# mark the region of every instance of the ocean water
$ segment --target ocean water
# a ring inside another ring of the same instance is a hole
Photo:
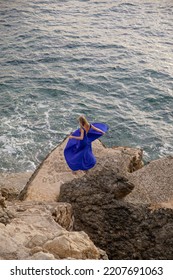
[[[78,127],[77,118],[80,114],[85,114],[91,122],[104,122],[110,126],[109,132],[101,138],[108,147],[119,145],[142,148],[144,152],[144,159],[148,161],[173,154],[173,0],[140,0],[136,1],[110,0],[17,0],[0,0],[0,107],[0,171],[20,172],[34,170],[49,152],[64,139],[67,135]]]

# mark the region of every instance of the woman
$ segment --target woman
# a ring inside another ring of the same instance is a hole
[[[68,165],[72,171],[83,170],[85,171],[92,168],[96,163],[96,159],[94,155],[93,154],[92,149],[91,142],[95,140],[101,136],[108,130],[108,126],[102,123],[96,123],[90,124],[84,116],[80,116],[79,119],[80,129],[79,129],[74,132],[69,136],[69,140],[65,148],[64,153],[65,158]]]

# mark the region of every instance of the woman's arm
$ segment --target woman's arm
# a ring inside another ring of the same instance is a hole
[[[92,125],[91,124],[91,128],[92,128],[97,131],[102,133],[105,134],[105,132],[99,129]]]
[[[81,135],[80,136],[76,136],[70,135],[69,138],[70,139],[83,140],[84,136],[84,130],[82,129],[80,129]]]

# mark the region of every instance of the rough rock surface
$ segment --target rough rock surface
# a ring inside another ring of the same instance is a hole
[[[56,203],[49,204],[47,205],[42,203],[24,202],[21,203],[17,202],[10,204],[8,201],[7,207],[8,211],[13,211],[15,214],[8,224],[0,222],[0,259],[62,259],[66,258],[83,259],[100,259],[102,254],[101,252],[93,243],[89,238],[86,233],[79,231],[81,232],[68,231],[59,224],[59,218],[61,224],[65,224],[66,228],[70,228],[73,222],[65,216],[63,219],[62,213],[69,213],[70,212],[68,204],[60,204],[60,206]],[[58,206],[61,212],[61,213],[58,213]]]
[[[0,192],[0,207],[5,208],[6,208],[5,197],[2,196],[1,189]]]
[[[42,252],[44,251],[40,251],[38,252],[33,254],[31,257],[30,257],[26,259],[33,260],[56,260],[53,254]]]
[[[10,200],[17,199],[19,194],[25,186],[32,174],[32,172],[26,172],[24,173],[0,173],[0,191],[2,195],[6,200]]]
[[[90,199],[95,200],[92,202],[97,204],[100,199],[106,198],[110,200],[114,198],[118,199],[122,198],[128,194],[133,190],[134,186],[133,184],[129,182],[127,178],[117,173],[117,170],[112,170],[106,163],[101,170],[97,170],[94,172],[86,174],[85,176],[79,179],[77,178],[70,182],[71,183],[66,183],[61,186],[61,190],[59,198],[61,202],[63,192],[66,192],[66,197],[68,200],[71,196],[71,201],[76,200],[76,196],[80,202],[80,199],[85,200],[87,204],[88,195],[90,195]],[[65,191],[66,187],[68,191]],[[74,192],[74,197],[73,195]]]
[[[160,209],[153,211],[146,205],[134,204],[128,203],[122,200],[123,196],[125,196],[133,189],[133,185],[125,178],[119,175],[112,170],[103,167],[97,174],[87,175],[80,179],[76,179],[69,183],[62,184],[59,200],[66,202],[71,203],[74,211],[74,230],[82,230],[86,232],[97,246],[107,252],[109,259],[173,259],[173,210],[169,209]]]
[[[71,181],[75,176],[69,169],[65,162],[63,153],[67,140],[65,140],[49,154],[32,175],[25,187],[20,194],[20,199],[28,201],[48,201],[46,202],[56,201],[59,194],[61,184],[67,181]],[[78,176],[82,176],[82,172],[81,174]]]
[[[61,185],[72,180],[77,177],[78,178],[82,177],[86,174],[83,171],[79,172],[77,176],[73,174],[68,167],[64,159],[63,151],[68,139],[66,139],[56,148],[50,153],[33,174],[23,190],[20,195],[20,200],[43,201],[57,201],[59,194]],[[93,151],[97,159],[97,165],[93,169],[88,172],[91,174],[96,171],[101,169],[103,165],[107,164],[107,165],[123,174],[136,170],[142,166],[142,150],[125,147],[121,147],[107,148],[98,140],[93,142]]]
[[[0,223],[3,223],[5,225],[9,224],[11,221],[15,216],[15,215],[14,211],[8,209],[7,206],[5,207],[0,207]]]
[[[133,173],[128,175],[129,180],[135,185],[134,190],[126,197],[126,201],[134,203],[148,203],[153,206],[168,207],[173,207],[173,169],[173,157],[169,157],[160,159],[151,162],[142,168]]]
[[[47,156],[28,181],[28,174],[4,174],[0,176],[0,259],[100,259],[107,259],[106,251],[111,259],[173,259],[173,209],[158,209],[163,206],[173,208],[172,184],[173,178],[172,166],[173,158],[163,159],[152,162],[143,168],[142,157],[142,150],[125,147],[119,147],[107,148],[98,140],[93,143],[93,150],[97,160],[97,165],[86,173],[81,172],[74,176],[64,161],[63,152],[67,139]],[[25,188],[20,192],[27,181]],[[18,197],[22,200],[17,202]]]

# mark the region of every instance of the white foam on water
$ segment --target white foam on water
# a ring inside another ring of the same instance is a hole
[[[172,47],[173,43],[173,25],[171,8],[167,2],[150,1],[135,1],[136,5],[131,6],[119,0],[99,2],[89,1],[60,1],[58,6],[56,0],[50,0],[45,10],[45,3],[37,0],[22,1],[12,2],[5,1],[1,6],[2,11],[0,56],[1,60],[0,65],[3,70],[0,74],[0,114],[1,118],[0,135],[1,169],[23,170],[37,166],[47,153],[64,139],[67,135],[78,127],[77,118],[80,114],[85,114],[90,121],[98,121],[107,123],[111,129],[104,137],[104,141],[110,145],[126,145],[144,148],[144,157],[148,160],[172,153],[173,139],[173,132],[172,127],[173,117],[172,113],[173,103],[172,95],[173,67],[171,67],[173,59]],[[14,28],[7,26],[8,21]]]
[[[169,143],[164,143],[162,147],[160,148],[160,152],[159,157],[167,156],[171,155],[172,157],[173,153],[173,146]]]

